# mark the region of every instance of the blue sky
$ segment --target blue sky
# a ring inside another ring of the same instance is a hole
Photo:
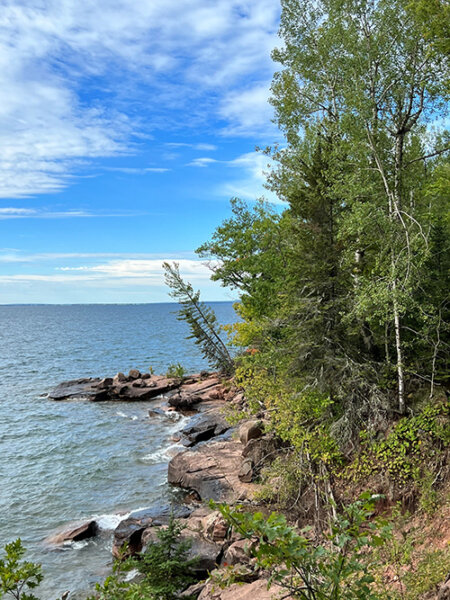
[[[267,99],[274,66],[269,51],[278,44],[279,0],[56,0],[3,1],[0,22],[0,303],[156,302],[168,300],[160,263],[170,259],[179,261],[182,273],[200,290],[205,300],[231,300],[236,295],[209,281],[209,271],[193,252],[229,214],[229,197],[236,196],[252,201],[261,196],[274,200],[263,187],[267,158],[255,152],[255,145],[270,145],[280,140]]]

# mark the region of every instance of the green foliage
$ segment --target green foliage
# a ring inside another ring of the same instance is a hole
[[[361,432],[363,447],[360,455],[346,471],[356,480],[367,477],[373,473],[381,472],[389,475],[391,479],[401,485],[409,481],[414,481],[418,483],[426,495],[424,501],[428,508],[432,509],[433,499],[432,487],[428,486],[430,476],[429,465],[433,465],[433,459],[439,458],[440,448],[446,448],[450,442],[449,411],[449,403],[434,402],[425,406],[421,412],[409,418],[405,417],[399,420],[382,441],[370,441],[365,431]]]
[[[250,514],[233,509],[226,505],[219,506],[220,511],[227,521],[245,538],[254,540],[258,543],[252,553],[255,557],[258,565],[270,573],[269,584],[276,583],[290,592],[294,598],[305,600],[374,600],[380,598],[370,585],[375,581],[371,572],[374,566],[368,548],[378,547],[384,544],[391,534],[390,528],[386,522],[372,518],[375,504],[379,497],[365,494],[356,502],[345,508],[342,514],[333,521],[327,539],[327,543],[316,545],[308,538],[308,530],[303,530],[298,533],[294,528],[288,525],[284,516],[273,513],[268,517],[260,513]]]
[[[179,363],[175,364],[173,363],[169,365],[166,373],[166,377],[171,378],[177,378],[182,379],[186,373],[186,371],[184,367]]]
[[[165,261],[163,265],[165,272],[165,281],[171,290],[170,295],[180,303],[181,307],[178,313],[178,318],[187,322],[191,331],[190,337],[200,348],[204,357],[208,360],[211,365],[226,373],[231,373],[233,369],[233,362],[229,352],[221,337],[216,315],[212,309],[200,301],[200,293],[194,291],[190,283],[184,282],[179,272],[179,266],[176,262],[171,265]]]
[[[416,600],[421,597],[430,592],[436,592],[441,584],[445,581],[450,571],[450,547],[442,550],[436,550],[425,552],[413,570],[404,575],[402,583],[404,591],[403,595],[398,597],[402,600]]]
[[[40,564],[22,560],[25,550],[19,537],[17,540],[5,545],[4,549],[5,553],[4,557],[0,559],[0,597],[6,595],[14,598],[17,600],[37,600],[36,596],[29,592],[40,584],[43,578]]]
[[[87,600],[176,600],[180,597],[180,593],[194,581],[193,568],[197,561],[188,557],[190,541],[181,537],[183,527],[171,516],[167,528],[161,528],[158,532],[158,541],[150,543],[146,551],[136,558],[131,558],[123,562],[117,561],[114,568],[114,573],[101,585],[96,585],[96,594]],[[136,582],[127,582],[123,575],[132,569],[137,569],[141,575],[140,579]]]

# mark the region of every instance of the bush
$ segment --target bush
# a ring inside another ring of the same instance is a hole
[[[123,562],[117,561],[114,568],[114,573],[106,579],[103,585],[97,584],[95,596],[91,596],[88,600],[176,600],[182,591],[188,587],[195,579],[193,568],[196,563],[196,559],[188,559],[187,554],[190,547],[190,541],[181,539],[181,532],[184,528],[171,516],[168,526],[159,530],[157,534],[158,541],[149,545],[148,549],[137,558],[131,558]],[[141,578],[136,582],[130,582],[124,579],[125,572],[135,569],[141,574]]]
[[[271,573],[269,584],[275,583],[288,591],[293,598],[304,600],[376,600],[380,598],[370,585],[375,581],[372,573],[375,567],[373,555],[368,552],[368,548],[381,546],[391,536],[391,530],[386,522],[379,520],[372,520],[375,502],[380,497],[363,494],[359,500],[345,508],[342,515],[338,515],[332,524],[325,543],[316,546],[307,536],[308,528],[298,532],[292,527],[288,525],[284,516],[274,513],[267,517],[261,513],[252,514],[234,510],[224,504],[218,507],[224,517],[244,538],[256,540],[257,544],[252,552],[259,567]]]
[[[39,564],[21,560],[25,553],[25,549],[22,545],[21,538],[18,539],[4,546],[5,557],[0,559],[0,598],[6,594],[18,600],[37,600],[37,597],[27,591],[35,588],[39,585],[43,578],[41,567]]]
[[[184,368],[180,363],[175,363],[177,364],[171,364],[169,365],[166,373],[166,377],[171,378],[173,378],[182,379],[186,373],[185,369]]]

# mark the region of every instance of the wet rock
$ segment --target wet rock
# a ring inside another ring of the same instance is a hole
[[[202,441],[206,441],[214,437],[224,433],[231,427],[220,414],[212,413],[205,416],[201,415],[190,425],[181,431],[182,441],[183,445],[190,447]]]
[[[120,382],[125,382],[128,380],[126,375],[124,373],[120,372],[118,372],[114,378],[116,380]]]
[[[128,543],[128,554],[132,555],[141,551],[143,546],[142,539],[143,532],[150,526],[155,526],[168,525],[171,513],[176,518],[186,518],[191,514],[192,509],[185,506],[160,505],[131,513],[128,518],[122,521],[114,531],[113,547],[112,552],[114,557],[118,558],[124,543]]]
[[[168,471],[168,481],[173,484],[196,491],[203,501],[211,499],[228,503],[251,498],[255,489],[253,485],[243,483],[239,480],[238,475],[242,460],[242,445],[238,442],[214,442],[201,446],[196,449],[179,453],[170,461]]]
[[[145,380],[149,379],[151,378],[151,374],[149,373],[143,373],[141,376],[142,379]]]
[[[99,400],[107,397],[107,390],[101,389],[99,390],[97,386],[102,381],[98,378],[82,378],[80,379],[63,382],[48,394],[48,397],[54,400],[62,400],[70,398],[85,398],[93,400]]]
[[[239,435],[241,443],[245,446],[251,439],[257,439],[263,436],[263,425],[261,421],[256,420],[252,420],[244,423],[240,426],[239,431]]]
[[[141,374],[139,370],[135,369],[132,369],[129,371],[128,378],[133,380],[141,378]]]
[[[71,541],[80,541],[94,537],[98,531],[98,526],[95,520],[90,520],[92,521],[74,523],[60,531],[49,537],[46,541],[51,544],[59,545]]]

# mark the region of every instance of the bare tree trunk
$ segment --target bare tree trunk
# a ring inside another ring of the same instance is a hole
[[[397,296],[396,298],[397,288],[397,284],[395,275],[392,282],[393,300],[394,323],[395,333],[395,339],[397,359],[397,368],[398,390],[398,400],[399,412],[403,415],[405,412],[404,381],[403,360],[403,356],[401,338],[401,327],[399,310]]]

